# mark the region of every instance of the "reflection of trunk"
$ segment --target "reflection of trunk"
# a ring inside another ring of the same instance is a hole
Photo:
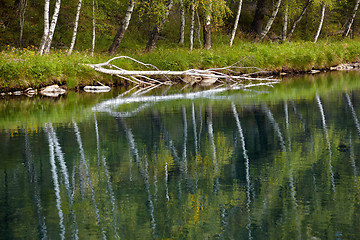
[[[241,12],[242,4],[242,0],[239,0],[239,2],[237,14],[235,20],[234,26],[232,32],[229,44],[229,46],[232,46],[234,38],[235,38],[236,33],[237,29],[240,16]]]
[[[346,94],[345,92],[344,96],[351,111],[352,116],[358,133],[358,134],[360,138],[360,124],[359,120],[357,116],[354,108],[350,98],[347,92]]]
[[[170,11],[173,5],[173,0],[168,0],[166,3],[166,9],[164,14],[160,20],[160,22],[156,24],[156,25],[152,31],[151,31],[148,43],[147,44],[146,49],[147,51],[151,51],[155,49],[155,48],[161,32],[168,17]]]
[[[321,17],[317,32],[316,33],[314,40],[314,43],[316,43],[320,34],[323,24],[324,21],[325,11],[326,4],[324,2],[321,6]]]
[[[270,122],[273,126],[275,131],[277,134],[281,147],[283,152],[286,152],[286,145],[283,136],[281,132],[281,130],[272,113],[270,109],[264,105],[263,107],[264,111],[266,114]]]
[[[194,0],[192,0],[191,5],[191,10],[190,8],[191,13],[191,17],[190,30],[190,38],[189,43],[190,41],[190,45],[189,47],[191,52],[193,50],[194,42],[194,38],[195,22],[195,11]]]
[[[112,55],[116,53],[117,52],[121,42],[129,25],[133,11],[135,4],[135,0],[130,0],[129,2],[125,16],[121,24],[121,25],[116,34],[112,44],[109,49],[109,54]]]
[[[37,214],[38,220],[39,239],[47,239],[47,230],[45,218],[43,215],[43,211],[40,194],[40,187],[38,182],[38,178],[36,172],[35,165],[33,160],[33,156],[31,150],[30,143],[27,134],[25,130],[25,166],[27,171],[28,177],[33,189],[33,199]]]
[[[56,206],[58,210],[59,221],[60,233],[60,239],[65,239],[65,234],[64,217],[61,205],[60,187],[58,178],[56,165],[55,160],[55,148],[52,136],[51,135],[49,127],[51,127],[51,125],[44,128],[47,133],[49,144],[49,150],[50,160],[51,170],[53,181],[54,188],[56,199]]]
[[[210,106],[208,110],[207,115],[208,132],[210,143],[211,143],[213,163],[214,167],[214,173],[216,177],[214,184],[214,193],[215,193],[219,190],[220,186],[219,181],[219,177],[220,173],[219,172],[219,168],[217,160],[217,156],[216,149],[214,133],[213,126],[213,122],[212,115],[213,117],[212,110],[212,106]]]
[[[187,119],[186,110],[184,106],[182,110],[183,112],[183,153],[182,155],[184,167],[185,174],[187,171],[187,133],[188,129],[187,124]]]
[[[261,33],[257,38],[257,41],[259,41],[263,40],[269,31],[272,26],[273,23],[280,7],[281,3],[282,0],[277,0],[276,4],[275,2],[275,7],[266,25],[264,29]]]
[[[322,103],[321,102],[320,98],[317,94],[316,96],[316,99],[318,104],[319,110],[321,114],[322,122],[322,124],[326,139],[328,147],[329,157],[329,168],[331,179],[332,190],[335,191],[335,185],[334,174],[332,168],[332,157],[331,144],[330,142],[327,128],[325,115]]]
[[[103,238],[106,239],[105,233],[102,228],[100,215],[99,211],[95,197],[95,192],[90,175],[90,171],[87,163],[80,133],[77,123],[73,120],[74,133],[75,131],[77,142],[79,147],[80,159],[85,171],[86,176],[88,184],[90,188],[91,193],[91,197],[94,207],[97,223],[100,228],[102,235]]]
[[[297,25],[301,20],[302,18],[305,14],[308,7],[313,0],[308,0],[301,13],[298,17],[294,22],[287,38],[289,42],[295,29]]]
[[[342,37],[343,37],[343,39],[347,37],[349,33],[354,21],[359,7],[360,1],[360,0],[357,0],[354,7],[352,14],[346,24],[345,27]]]
[[[246,179],[247,187],[246,185],[247,201],[248,221],[247,228],[249,233],[248,237],[250,237],[247,239],[252,239],[251,224],[250,206],[251,204],[251,183],[250,172],[249,159],[246,148],[245,140],[243,132],[237,111],[234,103],[232,103],[232,107],[233,113],[236,123],[241,142],[244,160],[245,160],[246,175]]]
[[[194,138],[195,152],[196,157],[198,153],[198,147],[197,132],[196,121],[195,110],[193,102],[192,105],[192,120],[193,126]]]
[[[153,202],[151,198],[150,187],[149,179],[148,164],[146,157],[145,158],[144,163],[140,161],[139,151],[136,145],[134,136],[132,132],[132,129],[128,128],[128,127],[124,119],[120,118],[116,118],[116,119],[118,123],[123,129],[126,135],[126,136],[133,158],[137,164],[139,168],[140,173],[144,181],[146,193],[147,193],[147,204],[145,205],[149,206],[149,212],[151,220],[151,226],[153,231],[153,235],[157,238],[156,229],[156,223],[155,216],[154,214],[155,210]],[[167,162],[166,161],[165,170],[165,175],[166,193],[166,197],[169,201],[168,189],[167,187],[168,175],[167,166]]]
[[[181,18],[180,25],[180,35],[179,44],[184,44],[185,32],[185,10],[183,0],[179,0],[180,6],[180,14]]]
[[[74,26],[72,39],[70,47],[68,53],[68,55],[72,55],[71,54],[74,48],[77,34],[79,18],[80,17],[80,13],[82,4],[82,0],[79,0],[77,8],[76,16]]]
[[[112,207],[111,211],[113,214],[113,226],[115,234],[115,235],[119,235],[117,233],[117,220],[116,207],[114,194],[111,182],[110,175],[105,157],[103,157],[101,158],[102,160],[100,164],[100,149],[99,136],[99,132],[98,123],[96,118],[96,114],[94,113],[95,130],[96,134],[97,155],[98,159],[99,173],[99,182],[101,182],[100,175],[100,167],[101,163],[102,163],[103,169],[108,187],[109,190],[110,200]]]
[[[257,0],[257,2],[255,14],[254,19],[252,23],[252,27],[253,33],[254,31],[256,35],[260,35],[262,31],[263,24],[265,13],[266,8],[265,5],[266,0]]]

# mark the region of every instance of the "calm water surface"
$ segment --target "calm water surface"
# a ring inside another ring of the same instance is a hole
[[[130,98],[119,97],[116,91],[107,95],[91,95],[71,93],[59,99],[40,98],[31,99],[23,98],[0,98],[0,239],[358,239],[360,235],[360,98],[360,73],[355,72],[323,75],[286,81],[272,88],[263,88],[252,91],[229,91],[216,94],[205,92],[199,96],[192,94],[179,95],[179,89],[158,90],[157,97]]]

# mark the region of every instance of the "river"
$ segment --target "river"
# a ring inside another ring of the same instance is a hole
[[[0,239],[357,239],[360,234],[360,72],[342,72],[286,79],[278,85],[247,90],[214,91],[186,88],[159,89],[140,97],[116,97],[125,90],[116,89],[110,93],[97,95],[73,92],[55,99],[43,97],[2,97],[0,103]]]

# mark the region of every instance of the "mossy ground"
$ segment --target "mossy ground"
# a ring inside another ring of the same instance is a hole
[[[356,40],[336,41],[330,42],[324,41],[314,44],[310,42],[293,42],[281,44],[272,42],[260,43],[254,43],[247,41],[238,41],[230,48],[225,40],[220,39],[216,41],[211,50],[196,49],[190,52],[186,46],[180,46],[176,44],[160,44],[156,50],[149,53],[142,50],[122,47],[118,55],[127,55],[146,63],[150,63],[163,70],[183,70],[195,68],[201,69],[217,67],[224,67],[239,62],[238,66],[247,67],[256,67],[264,70],[280,72],[284,71],[291,72],[307,71],[313,69],[325,69],[342,63],[360,61],[360,41]],[[19,49],[9,47],[0,53],[0,91],[21,90],[30,87],[37,88],[55,83],[72,88],[100,81],[107,84],[122,84],[121,80],[95,72],[83,64],[104,62],[111,58],[105,53],[98,53],[92,58],[88,51],[76,52],[69,56],[64,50],[53,50],[48,56],[39,56],[35,48],[31,47]],[[140,65],[128,60],[120,60],[114,63],[123,69],[142,69]]]

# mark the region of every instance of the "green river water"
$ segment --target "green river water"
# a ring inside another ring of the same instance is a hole
[[[285,80],[277,85],[249,90],[209,91],[205,89],[179,88],[160,89],[138,97],[116,97],[125,90],[118,89],[106,94],[71,93],[55,99],[44,97],[0,97],[0,239],[360,239],[360,72],[350,72],[303,76]]]

